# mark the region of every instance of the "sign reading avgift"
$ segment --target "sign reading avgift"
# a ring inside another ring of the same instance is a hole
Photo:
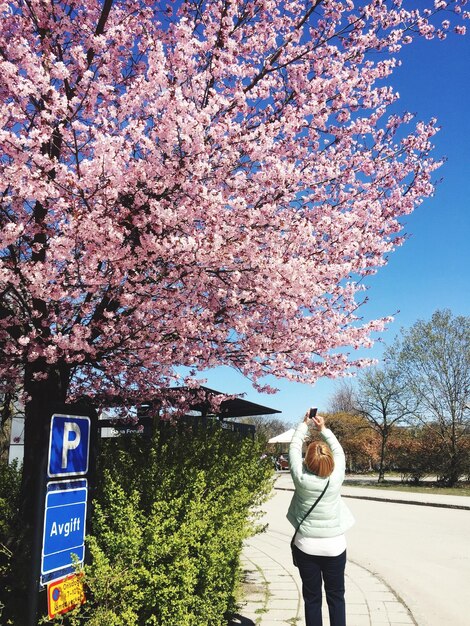
[[[48,587],[48,615],[50,619],[54,618],[56,615],[63,614],[82,604],[86,601],[83,580],[83,575],[79,574],[77,575],[72,575],[49,584]]]

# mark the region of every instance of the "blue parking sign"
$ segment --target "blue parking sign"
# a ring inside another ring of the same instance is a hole
[[[51,419],[48,471],[48,477],[63,477],[83,475],[87,474],[88,470],[89,449],[90,437],[90,418],[86,416],[78,416],[54,414]]]
[[[51,482],[47,484],[43,533],[43,545],[41,559],[41,584],[44,585],[74,572],[75,568],[74,560],[72,555],[76,555],[78,563],[83,563],[85,554],[85,540],[86,518],[88,485],[86,479],[74,479],[76,480]]]

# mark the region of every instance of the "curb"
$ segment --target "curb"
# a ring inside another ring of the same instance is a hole
[[[351,495],[341,494],[341,497],[346,498],[357,499],[371,501],[386,502],[400,504],[423,506],[461,510],[466,510],[470,511],[470,506],[444,503],[425,502],[414,500],[405,500],[394,498],[389,498],[374,496]],[[287,491],[294,492],[294,488],[278,487],[275,486],[274,489],[280,491]]]
[[[401,597],[391,586],[384,578],[366,567],[360,564],[356,561],[350,560],[350,562],[354,564],[358,567],[366,571],[388,589],[390,593],[394,596],[397,602],[403,606],[406,610],[409,619],[411,619],[414,626],[419,626],[410,608]]]
[[[454,509],[463,510],[470,510],[470,506],[462,505],[458,505],[443,503],[439,503],[427,502],[412,500],[405,500],[390,498],[385,498],[370,496],[358,496],[342,494],[343,498],[359,499],[364,500],[386,502],[394,503],[399,504],[404,504],[442,508]]]

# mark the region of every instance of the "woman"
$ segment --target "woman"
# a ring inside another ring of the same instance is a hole
[[[352,515],[340,497],[340,489],[345,477],[345,456],[342,448],[332,431],[325,427],[324,418],[320,416],[310,418],[308,413],[296,429],[289,450],[290,471],[293,479],[295,490],[287,515],[288,519],[296,529],[301,525],[295,537],[293,551],[302,581],[306,626],[322,626],[322,579],[324,583],[330,618],[330,626],[346,626],[344,593],[345,592],[344,575],[346,560],[346,542],[344,533],[355,523]],[[319,430],[322,441],[309,443],[304,461],[302,457],[302,446],[311,425]],[[302,520],[314,503],[327,487],[325,491],[315,507],[302,522]]]

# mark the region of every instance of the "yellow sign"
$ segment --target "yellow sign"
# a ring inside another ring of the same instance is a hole
[[[83,575],[73,575],[54,582],[48,585],[48,611],[50,620],[57,615],[65,613],[86,601],[83,580]]]

